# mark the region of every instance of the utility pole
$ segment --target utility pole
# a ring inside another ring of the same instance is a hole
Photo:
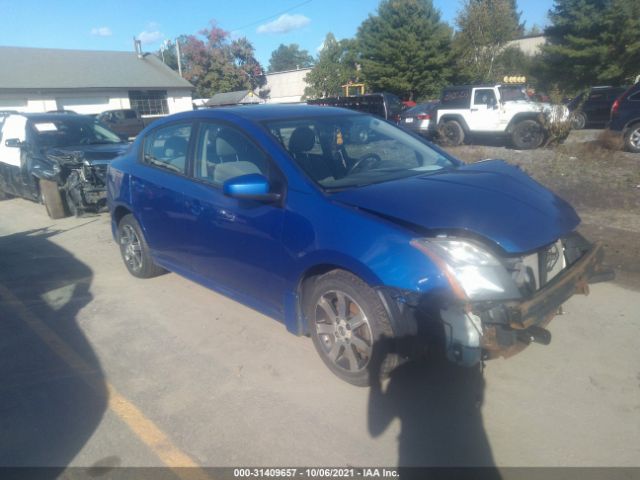
[[[182,73],[181,56],[180,51],[179,40],[180,39],[176,38],[176,54],[178,66],[179,74],[182,78]]]

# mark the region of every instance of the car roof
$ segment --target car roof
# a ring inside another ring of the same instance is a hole
[[[219,107],[195,110],[174,115],[172,118],[212,118],[230,115],[251,121],[258,122],[269,120],[284,120],[296,118],[315,117],[327,117],[339,115],[365,115],[365,114],[352,110],[337,107],[309,105],[303,104],[291,104],[269,105],[261,104],[263,105],[251,105],[241,106]]]

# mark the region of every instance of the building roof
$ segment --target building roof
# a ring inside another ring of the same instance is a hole
[[[241,90],[237,91],[220,93],[215,94],[210,100],[206,102],[206,106],[224,106],[235,105],[243,103],[261,103],[260,99],[250,90]]]
[[[49,49],[17,47],[0,47],[0,89],[47,89],[110,88],[145,89],[154,88],[182,88],[193,89],[192,85],[163,63],[159,58],[151,54],[144,54],[141,58],[134,52]]]

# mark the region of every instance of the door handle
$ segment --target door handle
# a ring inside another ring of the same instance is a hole
[[[235,214],[232,212],[224,209],[220,209],[219,211],[218,209],[218,214],[219,218],[223,221],[230,222],[235,222],[236,218],[237,218]]]

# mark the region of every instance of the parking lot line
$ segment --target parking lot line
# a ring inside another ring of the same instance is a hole
[[[116,390],[114,386],[105,381],[108,397],[108,406],[153,453],[168,467],[172,469],[177,476],[185,480],[212,479],[209,475],[197,465],[195,461],[174,445],[166,434],[136,406]],[[7,287],[0,283],[0,299],[14,310],[23,322],[58,356],[74,370],[94,391],[101,391],[105,386],[96,378],[95,371],[84,359],[59,336],[23,304]]]

